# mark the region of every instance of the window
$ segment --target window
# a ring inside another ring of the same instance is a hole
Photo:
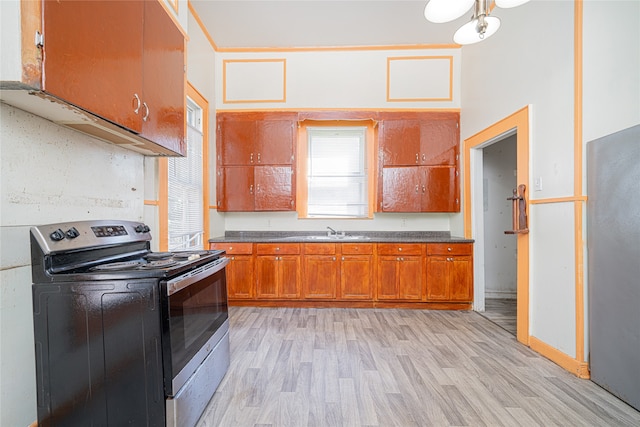
[[[362,126],[350,127],[307,127],[307,193],[306,216],[310,218],[317,217],[352,217],[365,218],[369,217],[369,185],[367,155],[367,128]]]
[[[203,249],[203,225],[204,221],[203,214],[204,210],[203,201],[203,150],[202,109],[190,99],[187,99],[187,154],[184,158],[168,158],[168,250]]]

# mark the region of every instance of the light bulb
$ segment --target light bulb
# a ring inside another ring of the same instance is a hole
[[[479,42],[488,38],[494,34],[500,28],[500,19],[496,17],[488,16],[484,18],[486,26],[484,34],[479,33],[478,30],[479,18],[475,18],[458,29],[454,35],[454,42],[461,45],[471,44]]]
[[[427,4],[424,11],[425,18],[430,21],[436,23],[445,23],[456,19],[461,16],[473,6],[475,0],[430,0]]]

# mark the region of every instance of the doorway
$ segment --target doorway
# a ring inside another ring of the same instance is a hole
[[[529,167],[529,151],[531,106],[526,106],[476,134],[464,141],[464,219],[465,237],[475,239],[474,264],[474,311],[485,312],[485,262],[484,186],[483,149],[495,143],[511,136],[515,137],[516,153],[516,181],[518,185],[522,184],[526,185],[525,208],[528,213]],[[513,236],[516,241],[516,337],[518,341],[528,346],[530,337],[529,328],[529,234],[524,233]]]
[[[504,230],[511,230],[513,226],[512,217],[512,202],[509,198],[517,187],[517,152],[516,135],[512,134],[494,142],[482,149],[483,236],[485,301],[482,315],[515,336],[516,332],[517,306],[517,252],[516,237],[512,234],[505,234]]]

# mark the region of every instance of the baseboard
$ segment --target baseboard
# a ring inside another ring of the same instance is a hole
[[[579,361],[566,354],[535,337],[531,336],[529,338],[529,347],[573,374],[583,379],[590,379],[590,375],[588,363],[584,361]]]
[[[485,289],[485,299],[517,299],[517,292],[515,291],[490,291]]]

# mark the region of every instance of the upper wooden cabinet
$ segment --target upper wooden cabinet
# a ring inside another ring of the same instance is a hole
[[[127,129],[177,154],[186,155],[185,130],[185,47],[184,36],[158,1],[130,2],[96,1],[87,2],[67,1],[43,1],[43,28],[44,36],[42,89],[47,93]]]
[[[381,113],[378,168],[378,210],[385,212],[460,212],[458,167],[459,157],[459,113],[450,113],[431,112],[427,113]]]
[[[286,211],[295,210],[295,189],[294,164],[297,135],[297,115],[289,113],[217,113],[217,165],[218,169],[217,194],[218,211]]]
[[[426,113],[385,113],[381,115],[380,134],[380,153],[382,164],[386,166],[445,165],[456,165],[459,151],[459,113],[452,113],[430,112]]]
[[[294,161],[295,145],[297,133],[297,115],[286,113],[219,113],[217,119],[218,138],[220,142],[218,156],[218,161],[224,166],[237,165],[292,165]]]

